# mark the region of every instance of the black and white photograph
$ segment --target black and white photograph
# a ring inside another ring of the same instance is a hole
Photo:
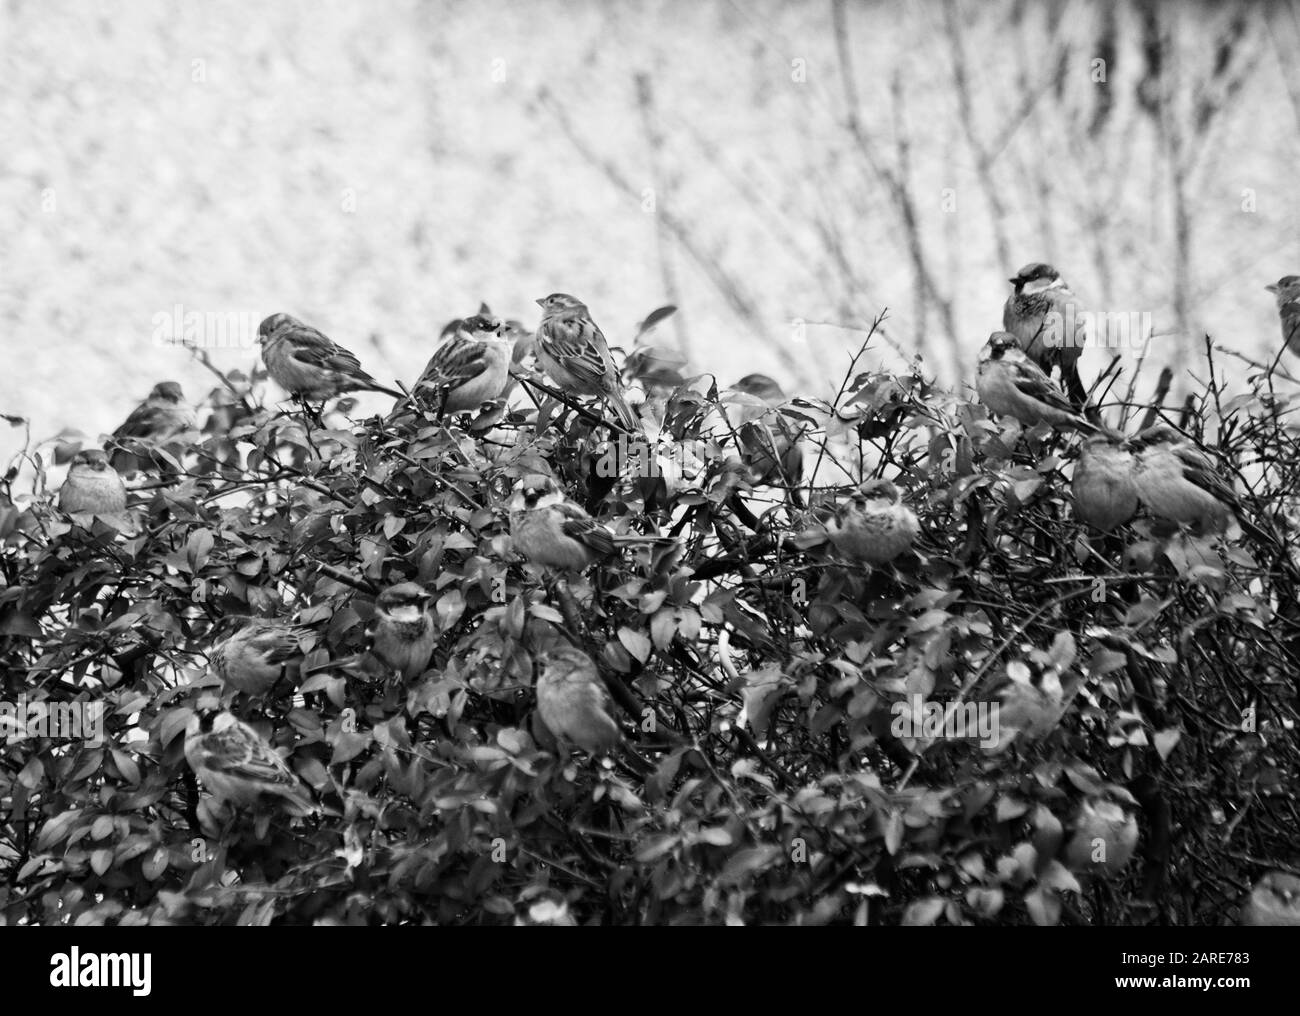
[[[1265,983],[1250,927],[1300,924],[1300,4],[1157,0],[328,0],[322,1],[6,0],[0,16],[0,928],[86,930],[23,976],[51,987],[149,993],[127,927],[1075,927],[1126,931],[1079,991],[1195,990],[1221,998]],[[1173,944],[1171,929],[1204,929],[1204,955]]]

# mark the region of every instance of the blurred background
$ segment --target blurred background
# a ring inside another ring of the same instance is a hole
[[[899,366],[916,356],[944,384],[968,384],[978,346],[999,323],[1009,275],[1029,260],[1054,262],[1084,304],[1102,311],[1150,315],[1149,366],[1197,370],[1203,335],[1258,359],[1276,353],[1281,331],[1267,284],[1300,269],[1296,173],[1300,150],[1300,22],[1294,5],[1072,0],[1057,2],[602,2],[226,2],[9,0],[0,7],[0,413],[29,418],[34,441],[68,428],[110,432],[158,379],[178,379],[196,402],[214,380],[172,337],[194,322],[219,368],[251,367],[256,324],[273,310],[294,313],[354,350],[379,379],[416,377],[445,321],[489,305],[534,327],[537,297],[562,289],[585,300],[613,344],[628,344],[639,319],[666,302],[681,308],[653,337],[726,384],[753,370],[769,372],[791,391],[829,398],[872,319],[888,309],[886,324],[861,366]],[[23,430],[0,426],[0,456],[16,452]]]

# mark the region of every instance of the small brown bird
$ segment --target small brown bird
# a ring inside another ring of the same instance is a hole
[[[604,335],[592,319],[586,305],[569,294],[555,293],[535,301],[542,307],[543,316],[536,334],[536,354],[540,366],[561,388],[584,395],[601,397],[610,404],[624,427],[634,432],[639,430],[637,419],[624,398],[618,373]]]
[[[653,771],[653,765],[629,746],[614,715],[616,709],[594,661],[582,651],[569,646],[557,646],[542,654],[538,660],[541,672],[535,687],[538,713],[545,728],[561,744],[571,744],[593,755],[604,754],[619,750],[619,755],[641,774],[646,775]]]
[[[484,403],[500,397],[509,382],[513,339],[505,335],[500,321],[490,316],[476,315],[460,321],[458,328],[437,347],[413,389],[416,401],[429,403],[440,415],[475,411]]]
[[[1300,926],[1300,877],[1284,872],[1273,871],[1267,873],[1256,882],[1241,909],[1239,923],[1243,926]]]
[[[1069,402],[1038,365],[1021,351],[1014,336],[1006,332],[994,332],[980,352],[976,390],[982,402],[999,415],[1011,416],[1029,427],[1042,423],[1061,428],[1072,428],[1095,433],[1099,429]]]
[[[1102,794],[1089,796],[1082,801],[1073,819],[1074,834],[1064,847],[1063,860],[1067,868],[1076,872],[1118,875],[1131,860],[1139,837],[1138,825],[1135,817],[1125,805]]]
[[[1048,375],[1054,366],[1060,367],[1061,377],[1071,402],[1080,409],[1086,403],[1087,395],[1078,372],[1077,364],[1086,340],[1084,309],[1054,267],[1045,263],[1029,263],[1009,280],[1015,289],[1004,305],[1003,329],[1015,337],[1018,347]],[[1073,330],[1064,334],[1072,326]]]
[[[403,582],[382,591],[376,601],[375,615],[369,630],[373,654],[383,663],[409,681],[426,671],[439,637],[430,607],[431,595],[424,587],[412,582]]]
[[[311,628],[278,620],[251,617],[232,635],[216,645],[208,656],[209,664],[225,686],[255,697],[265,695],[283,677],[287,665],[304,655],[303,641],[311,636]]]
[[[833,515],[825,524],[828,539],[839,552],[849,558],[875,566],[887,564],[910,548],[920,529],[916,514],[902,502],[901,494],[894,484],[881,478],[865,481],[849,500],[838,505]]]
[[[552,478],[542,475],[524,477],[516,485],[508,506],[512,541],[515,549],[530,561],[543,566],[581,572],[596,561],[615,552],[612,534],[578,505],[567,498]]]
[[[614,706],[595,664],[586,654],[575,648],[560,645],[539,657],[541,672],[536,685],[538,711],[545,726],[559,740],[569,742],[592,754],[611,752],[622,741],[622,731],[613,716]]]
[[[1280,318],[1283,338],[1288,350],[1300,356],[1300,276],[1289,275],[1264,288],[1275,295]]]
[[[290,814],[300,816],[319,811],[305,785],[284,760],[255,730],[227,711],[220,710],[211,698],[206,696],[188,722],[184,747],[185,758],[198,778],[217,800],[250,807],[267,798],[279,799]]]
[[[1166,425],[1157,425],[1141,432],[1128,441],[1135,451],[1135,483],[1139,499],[1154,516],[1181,524],[1194,524],[1204,531],[1223,532],[1228,526],[1236,512],[1237,496],[1223,479],[1220,470],[1209,457],[1179,432]]]
[[[1130,521],[1137,512],[1138,504],[1135,457],[1125,443],[1110,435],[1098,434],[1088,438],[1083,442],[1079,459],[1074,469],[1071,487],[1075,518],[1103,532],[1107,532]]]
[[[150,447],[164,447],[171,453],[176,446],[167,447],[170,441],[190,431],[197,430],[197,419],[193,411],[184,401],[183,391],[177,382],[167,381],[155,385],[144,402],[135,408],[112,435],[111,442],[115,446],[110,462],[120,472],[131,472],[145,464],[162,469],[166,464],[149,455]]]
[[[276,313],[263,320],[259,327],[258,339],[262,347],[262,357],[271,378],[289,394],[307,401],[323,401],[343,393],[360,390],[378,391],[400,399],[403,393],[380,384],[362,369],[356,356],[315,329],[285,313]]]
[[[58,507],[68,514],[85,513],[100,516],[122,515],[126,510],[127,494],[123,479],[111,465],[105,453],[99,449],[83,449],[74,456],[68,474],[59,490]]]
[[[552,477],[536,473],[517,481],[508,506],[512,542],[515,549],[535,565],[571,571],[581,571],[602,558],[613,555],[619,546],[674,542],[671,538],[639,535],[615,535],[595,520],[581,507],[566,497]]]

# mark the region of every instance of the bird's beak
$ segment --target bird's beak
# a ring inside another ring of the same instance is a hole
[[[1012,277],[1007,280],[1013,285],[1018,285],[1021,280],[1017,277]]]
[[[536,304],[543,307],[545,306],[545,298],[539,298],[535,300]]]
[[[1266,291],[1274,293],[1278,292],[1278,286],[1275,284],[1270,284],[1265,287]]]

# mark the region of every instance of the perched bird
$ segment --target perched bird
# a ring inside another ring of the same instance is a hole
[[[741,397],[726,400],[733,403],[727,414],[736,434],[747,479],[753,484],[797,485],[802,477],[803,460],[799,440],[803,429],[777,410],[787,401],[785,391],[771,378],[762,374],[750,374],[736,382],[729,391]]]
[[[836,550],[847,557],[875,566],[888,564],[909,548],[920,530],[916,514],[902,502],[901,493],[893,483],[880,479],[866,481],[847,501],[841,503],[825,524],[827,537]]]
[[[536,684],[537,711],[546,730],[561,744],[572,744],[593,755],[609,753],[616,749],[643,776],[653,771],[653,765],[629,746],[614,715],[615,707],[594,661],[582,651],[569,646],[557,646],[540,655],[539,662],[541,672]]]
[[[383,590],[376,601],[375,615],[369,630],[373,654],[388,667],[399,672],[408,681],[420,675],[427,669],[439,635],[430,608],[431,595],[421,586],[412,582],[403,582]]]
[[[1256,882],[1241,909],[1239,923],[1243,926],[1300,926],[1300,878],[1288,873],[1275,871],[1267,873]]]
[[[249,807],[265,797],[280,798],[288,813],[299,816],[319,811],[306,787],[284,760],[256,731],[229,712],[218,709],[212,699],[205,699],[188,722],[183,752],[195,775],[218,800]]]
[[[380,384],[362,369],[356,356],[315,329],[285,313],[275,313],[261,322],[258,335],[266,368],[272,379],[289,394],[308,401],[322,401],[344,393],[359,390],[373,390],[402,399],[402,393]]]
[[[515,549],[530,561],[541,566],[579,572],[600,559],[614,554],[619,546],[641,544],[674,542],[668,537],[633,535],[615,535],[595,520],[581,507],[566,497],[552,477],[534,473],[517,482],[508,505],[511,538]]]
[[[101,516],[122,514],[126,511],[127,497],[125,484],[102,449],[84,449],[76,453],[58,495],[58,507],[69,514],[86,513]]]
[[[541,672],[536,685],[537,709],[545,726],[559,740],[569,742],[592,754],[606,753],[616,748],[622,739],[622,731],[613,716],[613,703],[594,662],[585,653],[575,648],[563,646],[551,649],[540,657]]]
[[[148,455],[148,446],[166,446],[169,441],[189,431],[198,429],[197,419],[192,409],[185,404],[182,388],[177,382],[167,381],[155,385],[144,402],[137,406],[114,432],[110,441],[116,446],[112,453],[111,464],[120,472],[129,472],[137,468],[142,459],[160,468],[162,464]],[[144,450],[134,448],[137,444],[146,445]],[[130,443],[131,447],[124,447],[124,443]]]
[[[1132,858],[1140,831],[1135,817],[1123,804],[1101,794],[1083,799],[1073,819],[1073,835],[1064,847],[1063,860],[1067,868],[1077,872],[1102,873],[1112,876],[1119,874]]]
[[[1075,518],[1103,532],[1107,532],[1131,520],[1138,509],[1138,492],[1136,478],[1136,460],[1126,444],[1110,435],[1097,434],[1088,438],[1083,442],[1079,459],[1074,469],[1071,487]]]
[[[1009,280],[1015,289],[1004,305],[1003,329],[1015,337],[1018,347],[1047,374],[1055,366],[1060,368],[1062,380],[1072,402],[1080,409],[1086,401],[1087,395],[1078,372],[1077,364],[1086,340],[1084,309],[1053,266],[1043,263],[1029,263]]]
[[[500,397],[508,383],[514,341],[504,333],[501,321],[489,316],[476,315],[459,322],[459,327],[437,347],[412,390],[414,398],[420,402],[430,402],[439,414],[454,414],[477,410],[483,403]]]
[[[1134,479],[1139,500],[1155,516],[1172,522],[1198,525],[1202,531],[1222,532],[1227,528],[1236,510],[1236,495],[1223,478],[1212,460],[1181,433],[1166,425],[1157,425],[1137,434],[1127,442],[1134,448]]]
[[[977,382],[977,391],[982,402],[999,415],[1012,416],[1028,427],[1044,422],[1053,426],[1094,432],[1099,429],[1070,403],[1038,365],[1021,351],[1014,336],[1006,332],[994,332],[980,352]]]
[[[535,301],[543,308],[543,316],[536,334],[536,354],[541,368],[563,388],[585,395],[602,397],[610,404],[624,427],[634,431],[638,429],[637,420],[622,393],[618,372],[603,334],[582,302],[566,294],[556,293]]]
[[[287,664],[303,657],[302,639],[312,631],[307,627],[273,619],[250,618],[234,634],[217,644],[208,655],[209,664],[225,686],[251,696],[264,696],[283,677]]]
[[[1264,288],[1274,294],[1277,302],[1284,341],[1289,350],[1300,356],[1300,276],[1289,275]]]
[[[580,572],[599,559],[613,554],[615,550],[612,534],[578,505],[567,498],[551,477],[537,475],[523,478],[516,484],[508,506],[512,542],[516,550],[534,564]]]

